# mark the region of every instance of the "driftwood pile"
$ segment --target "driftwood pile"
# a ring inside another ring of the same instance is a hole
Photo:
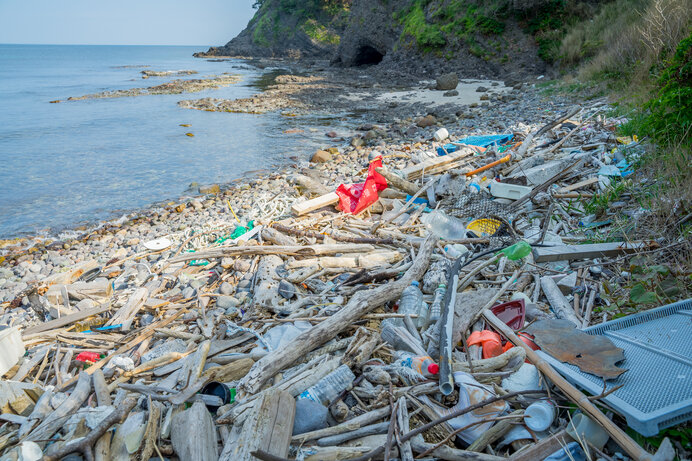
[[[162,243],[168,259],[149,270],[125,270],[127,260],[110,261],[109,266],[123,269],[117,280],[97,278],[100,267],[89,261],[40,284],[32,293],[49,301],[51,320],[24,329],[21,325],[1,332],[2,361],[0,459],[55,460],[79,453],[86,460],[179,459],[184,461],[397,459],[494,460],[509,457],[518,460],[541,460],[573,441],[566,433],[569,406],[577,406],[603,429],[614,442],[598,448],[578,437],[577,444],[594,459],[618,452],[636,459],[653,459],[589,399],[569,384],[490,311],[495,305],[512,299],[524,301],[527,321],[559,317],[580,329],[594,322],[603,275],[601,267],[609,259],[651,247],[647,242],[584,244],[574,231],[585,214],[578,201],[604,186],[600,169],[613,163],[611,149],[618,146],[606,121],[596,107],[572,112],[527,136],[517,133],[507,150],[491,147],[483,152],[465,145],[447,155],[411,160],[402,149],[405,168],[379,170],[389,181],[378,202],[356,217],[333,208],[339,197],[307,176],[294,178],[307,197],[293,205],[291,216],[260,223],[239,238],[188,253]],[[508,433],[524,427],[526,406],[549,398],[558,408],[550,430],[506,441]],[[500,229],[451,237],[424,217],[432,211],[457,220],[492,219]],[[492,328],[516,347],[486,359],[481,346],[465,344],[473,331]],[[304,393],[345,366],[355,377],[326,401],[313,402]],[[412,281],[419,281],[425,305],[416,315],[396,313],[399,298]],[[466,217],[459,201],[472,196],[503,205],[503,213]],[[525,359],[541,373],[538,385],[518,390],[504,389],[502,384],[525,368]],[[402,350],[416,356],[431,356],[441,371],[431,375],[418,373],[398,359]],[[448,285],[438,322],[425,322],[435,291],[441,283]],[[519,196],[499,198],[483,177],[523,187]],[[533,245],[532,252],[516,257],[498,251],[523,240]],[[74,304],[88,297],[96,306],[74,312]],[[656,459],[672,459],[665,442]],[[481,187],[475,195],[468,185],[474,180]],[[462,394],[472,396],[464,405]]]

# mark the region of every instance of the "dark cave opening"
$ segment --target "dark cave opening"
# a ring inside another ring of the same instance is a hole
[[[375,65],[380,63],[385,56],[374,48],[368,45],[364,45],[359,48],[356,55],[354,62],[355,66],[371,65]]]

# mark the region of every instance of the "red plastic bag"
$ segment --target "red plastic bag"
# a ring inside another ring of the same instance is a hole
[[[374,170],[382,166],[382,157],[380,156],[371,162],[368,171],[368,175],[365,183],[361,183],[349,185],[342,184],[337,188],[336,193],[340,199],[339,205],[343,212],[356,215],[374,203],[378,200],[378,192],[387,188],[387,183],[385,178]]]

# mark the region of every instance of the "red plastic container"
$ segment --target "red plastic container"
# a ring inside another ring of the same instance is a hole
[[[525,307],[524,300],[520,299],[497,305],[491,308],[491,311],[502,321],[515,331],[523,328],[525,321]]]

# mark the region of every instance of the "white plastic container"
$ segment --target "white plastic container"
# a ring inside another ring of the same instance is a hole
[[[523,186],[496,181],[492,181],[490,185],[490,192],[492,196],[499,198],[503,198],[517,200],[530,193],[533,189],[532,187]]]
[[[524,417],[526,426],[531,430],[540,432],[548,429],[554,420],[556,415],[556,408],[554,404],[547,400],[542,400],[532,404],[525,410]]]

